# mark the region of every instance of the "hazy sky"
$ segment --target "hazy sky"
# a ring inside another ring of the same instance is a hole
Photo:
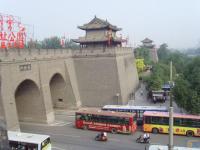
[[[95,15],[100,18],[107,19],[110,23],[122,28],[124,29],[120,32],[124,37],[129,36],[129,42],[133,45],[137,45],[146,37],[148,37],[154,41],[157,46],[162,43],[168,43],[169,47],[174,48],[188,48],[197,46],[200,42],[200,0],[1,0],[0,5],[0,13],[9,14],[21,17],[23,23],[34,25],[34,38],[39,40],[54,35],[61,36],[65,34],[67,38],[76,38],[85,34],[82,30],[77,29],[77,26],[89,22]]]

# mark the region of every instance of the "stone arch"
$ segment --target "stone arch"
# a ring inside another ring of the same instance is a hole
[[[17,87],[15,93],[15,97],[16,105],[19,121],[28,122],[41,122],[45,123],[46,121],[46,114],[44,102],[40,90],[37,85],[33,80],[27,79],[25,80],[23,80]]]
[[[66,82],[63,77],[60,73],[55,73],[51,78],[49,83],[51,94],[51,96],[53,108],[65,108],[74,107],[75,105],[75,99],[73,98],[73,94],[71,86],[68,84]]]

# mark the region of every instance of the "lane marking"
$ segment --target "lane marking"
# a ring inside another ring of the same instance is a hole
[[[80,138],[82,136],[71,135],[59,134],[50,133],[50,135],[57,136],[72,137],[75,138]]]
[[[56,146],[52,147],[52,149],[62,150],[66,150],[65,149],[58,147],[54,147]]]
[[[63,126],[72,124],[74,122],[57,122],[50,124],[50,126]]]

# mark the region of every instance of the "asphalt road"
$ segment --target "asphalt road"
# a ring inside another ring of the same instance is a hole
[[[144,150],[147,145],[138,143],[135,142],[136,138],[140,136],[139,135],[143,134],[143,132],[139,131],[131,135],[115,134],[108,133],[108,141],[106,142],[99,142],[94,140],[94,138],[97,134],[99,132],[87,130],[77,129],[74,126],[74,111],[56,111],[56,122],[50,125],[32,124],[25,123],[21,123],[21,128],[23,132],[28,132],[42,134],[47,134],[51,136],[52,146],[53,146],[53,150]],[[151,143],[162,144],[167,144],[168,142],[168,135],[164,134],[156,134],[158,135],[151,134]],[[176,145],[183,146],[187,146],[187,142],[190,140],[194,140],[196,141],[200,139],[198,138],[190,138],[183,136],[174,136],[174,144]]]
[[[76,129],[74,126],[74,110],[70,110],[66,111],[56,110],[56,122],[50,125],[32,124],[25,123],[21,123],[21,127],[22,131],[27,132],[42,134],[47,134],[51,136],[52,145],[54,150],[144,150],[147,145],[138,143],[135,142],[136,138],[143,134],[141,130],[131,135],[115,134],[108,134],[108,142],[99,142],[94,140],[94,139],[98,132],[94,131],[87,131],[80,129]],[[138,105],[156,105],[169,106],[169,101],[166,101],[166,103],[160,103],[154,104],[149,100],[146,97],[147,92],[143,83],[135,94],[135,100],[129,101],[129,104]],[[189,141],[199,141],[200,144],[200,138],[195,137],[189,138],[185,136],[174,136],[174,145],[183,146],[187,146]],[[168,134],[151,134],[151,143],[168,145]],[[174,112],[180,112],[181,110],[177,107],[174,102]],[[140,94],[141,90],[143,91],[143,95]]]
[[[157,102],[159,103],[154,104],[151,99],[147,99],[147,92],[144,84],[142,83],[141,82],[140,87],[136,92],[135,95],[135,99],[130,101],[129,102],[130,105],[140,105],[145,106],[143,105],[150,106],[164,106],[169,107],[169,96],[167,99],[165,103]],[[175,102],[173,102],[174,112],[175,112],[179,113],[183,111],[183,110],[178,107]],[[143,91],[143,93],[141,96],[141,91]]]

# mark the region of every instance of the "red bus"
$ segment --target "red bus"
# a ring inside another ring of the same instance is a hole
[[[130,134],[134,132],[137,128],[136,121],[134,120],[135,116],[135,113],[118,112],[108,111],[99,110],[97,109],[88,108],[86,109],[82,109],[76,112],[76,116],[75,125],[77,128],[94,130],[111,132],[112,133],[128,133]]]

